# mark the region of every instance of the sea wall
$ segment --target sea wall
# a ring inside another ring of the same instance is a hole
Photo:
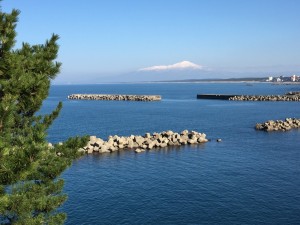
[[[185,130],[179,133],[171,131],[166,131],[159,133],[152,133],[154,134],[147,133],[143,136],[136,135],[132,135],[128,137],[113,136],[109,136],[106,141],[102,139],[95,136],[91,136],[89,141],[85,147],[78,150],[89,154],[94,152],[101,153],[107,153],[116,151],[124,149],[133,150],[137,153],[142,152],[146,150],[150,150],[154,148],[161,148],[169,146],[177,146],[189,144],[195,144],[204,143],[208,141],[204,133],[200,133],[192,131]]]
[[[255,127],[255,129],[259,130],[270,131],[286,131],[290,130],[294,128],[300,128],[300,119],[292,118],[287,118],[283,121],[284,120],[279,120],[273,121],[275,120],[270,120],[266,122],[262,123],[257,123]]]
[[[229,100],[236,101],[300,101],[300,92],[290,92],[283,95],[242,95],[230,97]]]
[[[228,100],[233,97],[235,97],[235,95],[219,94],[198,94],[197,97],[197,99],[202,99],[217,100]]]
[[[109,94],[72,94],[67,97],[67,98],[71,100],[106,100],[125,101],[159,101],[161,100],[161,96],[159,95],[129,95]]]

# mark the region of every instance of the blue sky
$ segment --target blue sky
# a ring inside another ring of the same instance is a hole
[[[24,41],[33,44],[42,43],[54,33],[60,36],[60,48],[58,60],[63,63],[62,71],[58,78],[60,82],[81,80],[77,77],[98,77],[122,75],[142,68],[160,65],[169,65],[186,60],[205,67],[216,72],[216,77],[219,71],[230,71],[248,73],[279,73],[287,71],[300,71],[300,0],[294,0],[140,0],[79,0],[29,0],[25,1],[17,0],[2,0],[2,11],[8,12],[13,8],[21,10],[17,30],[18,34],[17,47]]]

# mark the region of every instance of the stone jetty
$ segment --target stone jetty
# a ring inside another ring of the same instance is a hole
[[[200,133],[193,131],[185,130],[179,133],[171,131],[166,131],[159,133],[152,133],[154,134],[147,133],[143,136],[136,135],[132,135],[128,137],[118,136],[109,136],[107,140],[104,140],[95,136],[90,136],[90,140],[84,148],[78,150],[90,154],[94,152],[101,153],[107,153],[117,151],[124,149],[133,150],[138,153],[155,148],[163,148],[169,146],[177,146],[189,144],[195,144],[204,143],[208,141],[204,133]]]
[[[161,100],[161,96],[159,95],[129,95],[109,94],[72,94],[67,97],[67,98],[71,100],[105,100],[124,101],[159,101]]]
[[[229,100],[231,98],[236,96],[236,95],[220,94],[198,94],[197,97],[197,99],[202,99],[217,100]]]
[[[279,120],[273,121],[275,120],[270,120],[266,122],[262,123],[257,123],[255,127],[255,129],[259,130],[270,131],[286,131],[290,130],[294,128],[300,128],[300,119],[292,118],[287,118],[283,121],[284,120]]]
[[[236,101],[300,101],[300,92],[289,92],[283,95],[241,95],[230,97],[229,100]]]

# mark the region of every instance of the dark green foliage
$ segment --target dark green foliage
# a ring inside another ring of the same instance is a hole
[[[30,45],[24,42],[21,49],[13,49],[16,35],[15,29],[18,18],[19,11],[13,10],[10,14],[0,11],[0,136],[0,224],[62,224],[66,218],[65,214],[57,212],[57,208],[61,206],[66,199],[66,195],[62,194],[63,180],[59,179],[60,174],[81,154],[76,150],[87,142],[87,138],[71,138],[62,145],[55,145],[49,148],[46,138],[46,131],[59,114],[63,103],[59,103],[57,107],[51,114],[43,116],[36,116],[37,111],[41,108],[43,100],[48,96],[51,81],[59,72],[61,63],[55,62],[59,48],[57,44],[58,36],[54,34],[44,45]]]

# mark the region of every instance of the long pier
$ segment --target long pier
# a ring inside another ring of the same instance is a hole
[[[198,94],[197,97],[197,99],[206,99],[221,100],[228,100],[233,97],[238,96],[240,95],[231,95],[215,94]]]
[[[213,94],[199,94],[197,95],[197,99],[202,99],[221,100],[241,101],[296,101],[300,102],[300,92],[290,92],[283,95],[233,95]]]

